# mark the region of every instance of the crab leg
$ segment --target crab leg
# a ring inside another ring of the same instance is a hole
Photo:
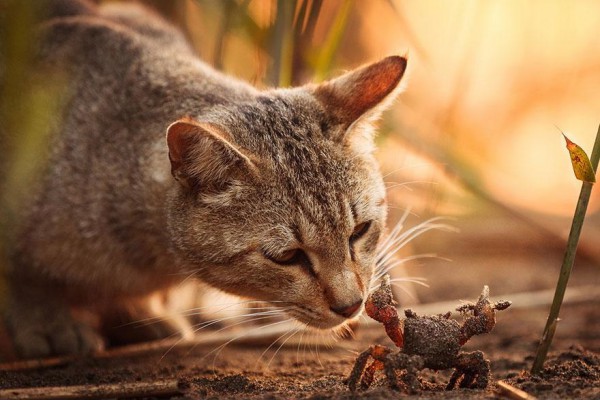
[[[409,355],[401,353],[397,353],[386,357],[385,363],[385,371],[389,382],[394,388],[399,389],[397,374],[397,371],[405,370],[405,374],[403,375],[402,380],[410,393],[416,393],[420,387],[420,383],[417,376],[417,373],[424,368],[424,362],[421,356],[415,355]]]
[[[356,391],[356,387],[358,382],[360,381],[372,351],[371,347],[364,351],[358,356],[356,360],[353,368],[347,380],[348,387],[352,392]]]
[[[364,388],[368,388],[372,383],[374,379],[374,375],[376,372],[384,369],[384,363],[379,360],[374,360],[366,369],[363,375],[361,382],[361,386]]]
[[[361,387],[369,387],[373,381],[375,372],[379,371],[384,369],[384,363],[388,356],[392,351],[388,348],[384,346],[379,345],[375,345],[370,347],[371,352],[371,356],[374,360],[367,368],[364,373],[361,383]]]
[[[347,380],[350,390],[354,392],[359,381],[361,382],[362,386],[368,386],[372,383],[374,374],[378,370],[383,370],[383,362],[391,350],[384,346],[378,345],[373,345],[359,355],[356,360],[355,364]],[[375,360],[367,367],[369,357],[371,357]]]
[[[458,380],[462,376],[463,378],[460,384],[460,388],[486,388],[488,384],[490,376],[490,363],[485,359],[484,355],[480,350],[468,353],[462,353],[457,357],[456,368],[450,379],[446,389],[450,390],[454,388]]]

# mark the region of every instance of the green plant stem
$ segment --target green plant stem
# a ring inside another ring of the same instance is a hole
[[[556,329],[558,318],[568,282],[573,266],[579,239],[591,193],[593,184],[588,182],[583,182],[575,212],[559,277],[550,311],[541,341],[538,347],[531,371],[532,374],[538,374],[542,369]],[[594,171],[597,171],[598,164],[600,157],[600,126],[599,126],[590,160]]]
[[[294,14],[296,7],[296,0],[278,0],[276,3],[276,13],[275,24],[273,27],[272,35],[271,54],[273,58],[273,67],[270,80],[272,85],[277,85],[281,87],[287,87],[291,85],[293,73],[294,41],[294,33],[293,28]]]
[[[334,58],[340,45],[346,30],[353,4],[353,0],[345,0],[342,4],[327,34],[325,41],[321,47],[318,54],[315,66],[315,78],[317,82],[324,80],[331,67]]]

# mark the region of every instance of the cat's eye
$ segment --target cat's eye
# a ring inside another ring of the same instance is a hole
[[[280,254],[276,255],[269,254],[265,252],[265,256],[270,260],[278,264],[283,265],[287,265],[304,264],[308,262],[308,258],[306,254],[303,250],[295,248],[297,249],[292,249],[286,250]]]
[[[349,239],[350,243],[354,242],[363,236],[367,233],[371,225],[372,221],[368,221],[360,224],[356,225]]]

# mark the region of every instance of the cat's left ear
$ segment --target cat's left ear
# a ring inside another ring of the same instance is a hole
[[[188,118],[184,118],[173,123],[168,127],[166,136],[172,175],[183,186],[190,189],[218,188],[232,179],[241,179],[256,175],[257,168],[250,158],[240,147],[235,145],[229,134],[223,129],[213,124],[200,122]]]
[[[407,59],[400,56],[390,56],[380,61],[349,72],[339,77],[319,85],[313,88],[313,94],[322,104],[328,113],[345,129],[360,120],[372,120],[378,118],[400,91],[400,82],[405,72],[407,64]]]

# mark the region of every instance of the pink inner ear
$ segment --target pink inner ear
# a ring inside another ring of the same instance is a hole
[[[380,62],[373,65],[362,72],[356,81],[357,93],[352,94],[350,100],[353,104],[353,108],[359,113],[358,117],[378,104],[386,98],[398,85],[404,73],[406,66],[406,59],[399,57],[389,57]]]
[[[190,145],[195,132],[198,128],[197,126],[186,121],[177,121],[170,125],[167,131],[167,145],[169,148],[169,161],[171,161],[171,173],[175,176],[177,171],[179,171],[183,165],[183,161]]]
[[[167,133],[167,142],[169,150],[169,157],[174,171],[180,168],[183,162],[184,155],[190,144],[190,139],[194,136],[194,131],[198,129],[196,125],[183,121],[177,121],[169,126]]]
[[[174,122],[167,128],[167,141],[172,175],[180,182],[186,182],[190,186],[198,181],[205,185],[222,182],[233,174],[241,173],[242,175],[249,176],[257,171],[251,160],[238,148],[231,142],[228,133],[220,127],[212,124],[199,122],[189,119],[185,119]]]
[[[386,98],[398,85],[406,69],[407,62],[405,58],[396,56],[386,58],[381,61],[348,73],[332,81],[318,87],[315,93],[325,106],[342,119],[349,125],[368,111],[374,108]]]

